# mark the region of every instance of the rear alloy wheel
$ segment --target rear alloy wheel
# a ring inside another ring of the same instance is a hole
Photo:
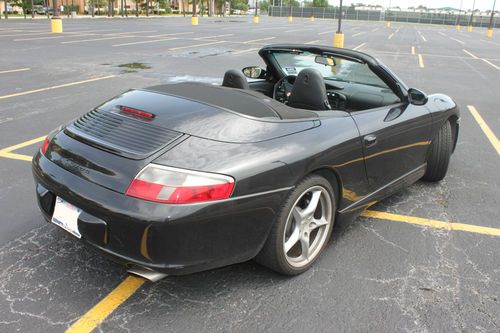
[[[335,213],[334,196],[330,183],[322,177],[314,175],[303,180],[290,195],[283,207],[262,251],[257,257],[257,261],[274,270],[287,275],[294,275],[299,274],[307,270],[319,256],[327,243],[332,231]]]

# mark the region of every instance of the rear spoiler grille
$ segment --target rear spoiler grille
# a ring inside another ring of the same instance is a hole
[[[94,145],[110,151],[115,154],[135,159],[141,159],[146,158],[180,137],[181,133],[115,113],[96,109],[89,112],[76,120],[70,125],[65,130],[67,134],[77,139],[82,139]]]

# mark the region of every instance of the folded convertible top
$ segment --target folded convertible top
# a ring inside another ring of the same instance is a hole
[[[250,90],[245,90],[230,88],[203,83],[191,82],[184,82],[184,83],[160,85],[146,88],[146,90],[177,96],[229,110],[248,116],[260,118],[291,119],[305,119],[318,118],[317,114],[308,110],[298,109],[289,107],[261,93]]]

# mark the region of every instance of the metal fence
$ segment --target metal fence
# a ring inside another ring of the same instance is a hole
[[[455,25],[457,22],[457,14],[451,14],[425,13],[406,11],[382,11],[356,10],[349,8],[343,10],[343,19],[352,20],[384,21],[387,20],[395,22],[421,23],[432,24]],[[286,17],[288,16],[308,18],[312,16],[316,18],[334,19],[338,18],[338,8],[312,7],[294,7],[270,6],[268,12],[270,16]],[[472,25],[476,27],[489,27],[490,15],[474,15]],[[458,21],[460,25],[465,26],[469,25],[470,15],[462,15]],[[494,17],[493,27],[500,28],[500,21],[499,17]]]

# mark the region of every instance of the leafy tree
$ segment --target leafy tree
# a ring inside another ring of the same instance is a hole
[[[328,0],[313,0],[313,7],[328,7]]]
[[[31,0],[11,0],[10,3],[12,6],[16,6],[22,8],[24,17],[26,20],[26,14],[28,9],[31,9]]]
[[[259,2],[259,9],[264,12],[267,12],[269,9],[270,5],[269,1],[261,1],[263,2]]]

